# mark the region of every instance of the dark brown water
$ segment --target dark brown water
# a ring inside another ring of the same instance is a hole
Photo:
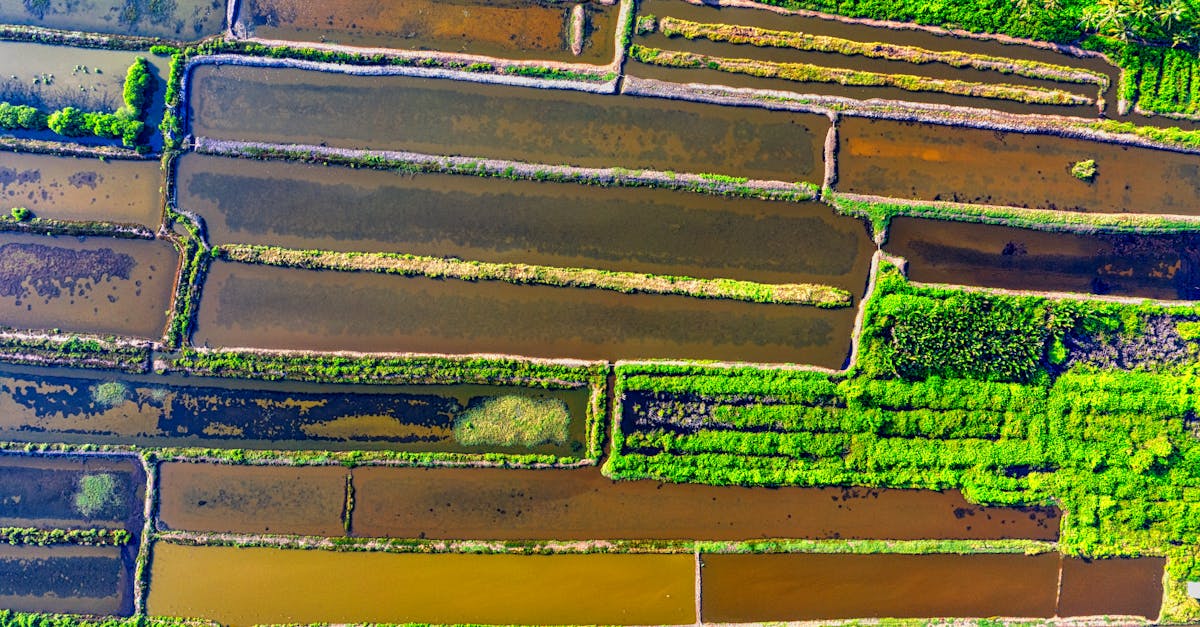
[[[9,441],[92,443],[299,450],[386,450],[537,453],[582,457],[588,389],[552,390],[497,386],[356,386],[129,375],[109,379],[92,371],[5,366],[0,373],[0,436]],[[461,445],[451,432],[454,418],[463,412],[478,408],[490,399],[513,395],[563,402],[571,418],[566,443],[523,446]]]
[[[155,228],[161,221],[161,196],[162,176],[158,161],[131,161],[68,157],[25,153],[0,152],[0,209],[4,214],[13,207],[26,207],[38,217],[68,220],[91,220],[138,224]]]
[[[550,555],[398,554],[216,547],[190,547],[160,543],[154,549],[148,610],[152,616],[191,616],[207,618],[234,627],[256,624],[309,623],[394,623],[563,625],[567,624],[662,625],[695,623],[692,555],[631,555],[597,554]]]
[[[0,454],[0,526],[53,528],[125,528],[140,534],[145,482],[141,464],[133,460],[109,457],[57,455],[42,457],[8,454]],[[93,504],[83,500],[81,479],[103,475],[111,477],[113,490]]]
[[[703,619],[707,622],[731,623],[849,618],[966,617],[1012,616],[1050,618],[1055,612],[1060,555],[1053,553],[1034,556],[985,554],[963,555],[734,554],[702,556]]]
[[[0,324],[21,328],[59,328],[70,331],[119,334],[151,339],[160,338],[165,326],[178,259],[175,249],[168,242],[109,238],[74,238],[2,233],[0,237]]]
[[[1142,616],[1152,621],[1157,619],[1163,602],[1162,580],[1165,560],[1161,558],[1087,560],[1080,558],[1064,558],[1062,580],[1057,613],[1061,616],[1106,615],[1131,615]]]
[[[246,0],[239,9],[238,23],[251,29],[255,36],[270,39],[329,42],[355,46],[381,47],[476,54],[519,59],[542,59],[603,64],[613,60],[617,7],[585,2],[587,15],[584,49],[580,56],[573,55],[569,42],[570,14],[575,3],[541,2],[534,0],[408,0],[402,2],[379,3],[373,0]]]
[[[892,221],[885,250],[909,260],[908,275],[915,281],[974,285],[1013,289],[1066,291],[1170,299],[1200,299],[1200,238],[1190,235],[1153,236],[1056,233],[990,225],[907,218],[897,218]]]
[[[468,282],[364,273],[327,272],[219,262],[209,272],[194,337],[197,344],[209,346],[325,350],[389,351],[435,353],[497,353],[539,357],[597,359],[680,358],[810,363],[839,368],[848,354],[854,310],[765,304],[534,285],[517,285],[492,281]]]
[[[152,2],[121,0],[58,1],[0,0],[0,22],[80,31],[165,37],[175,39],[192,40],[219,33],[223,27],[225,15],[225,2],[221,0],[173,0],[169,2]]]
[[[117,547],[85,547],[62,545],[48,547],[0,545],[0,607],[17,611],[86,614],[104,616],[132,615],[132,601],[131,566],[122,557],[122,549]]]
[[[839,191],[928,200],[941,200],[1104,213],[1153,213],[1191,215],[1200,214],[1200,156],[1055,137],[845,117],[840,125]],[[1092,183],[1079,180],[1069,172],[1074,162],[1095,159],[1099,171]]]
[[[353,521],[355,535],[457,539],[675,539],[736,540],[766,538],[1026,538],[1053,539],[1057,537],[1057,512],[983,507],[967,504],[957,492],[850,489],[716,487],[692,484],[665,484],[653,481],[610,481],[595,468],[569,470],[445,469],[367,467],[354,469],[356,502]]]
[[[812,282],[832,284],[858,294],[864,287],[874,246],[860,221],[836,215],[826,205],[726,198],[649,188],[608,188],[452,175],[399,175],[391,172],[187,154],[179,160],[179,205],[204,217],[212,243],[252,243],[303,249],[399,252],[476,260],[740,279],[771,283]]]
[[[159,514],[160,528],[259,534],[343,535],[342,514],[346,500],[346,482],[348,471],[342,467],[260,467],[186,463],[165,463],[160,466],[160,497]]]
[[[342,147],[408,150],[433,154],[454,154],[577,166],[643,168],[793,181],[823,181],[822,148],[829,122],[822,116],[758,109],[734,108],[675,101],[403,77],[354,76],[289,69],[204,65],[193,70],[191,86],[192,133],[206,137],[284,143],[322,143]]]

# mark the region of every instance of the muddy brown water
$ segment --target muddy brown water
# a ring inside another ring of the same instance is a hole
[[[186,463],[165,463],[160,466],[160,495],[159,512],[160,528],[258,534],[267,533],[335,536],[344,533],[342,514],[345,506],[347,470],[341,466],[319,467],[257,467]]]
[[[125,528],[136,534],[140,533],[145,480],[141,464],[131,459],[109,457],[57,455],[42,457],[2,454],[0,458],[0,526],[53,528]],[[100,503],[98,509],[88,512],[82,509],[78,501],[82,490],[81,481],[84,476],[110,475],[115,488],[110,498]]]
[[[688,102],[396,76],[357,76],[280,68],[202,65],[193,70],[191,85],[191,129],[194,134],[213,138],[284,143],[323,143],[337,147],[407,150],[432,154],[451,154],[590,167],[623,167],[719,174],[794,182],[823,180],[823,145],[830,122],[823,116],[750,108],[723,107]]]
[[[402,2],[380,3],[373,0],[245,0],[239,8],[238,23],[258,37],[296,41],[317,41],[356,46],[379,47],[464,53],[522,59],[539,59],[604,64],[613,60],[617,7],[586,2],[585,42],[581,55],[575,57],[569,44],[570,16],[575,3],[543,2],[527,0],[408,0]]]
[[[1165,560],[1161,558],[1087,560],[1080,558],[1064,558],[1060,593],[1057,612],[1060,616],[1105,615],[1129,615],[1142,616],[1152,621],[1157,619],[1163,602],[1162,582]]]
[[[628,555],[606,554],[544,555],[398,554],[173,545],[159,542],[154,549],[147,611],[154,616],[190,616],[207,618],[234,627],[262,624],[301,623],[396,623],[561,625],[565,624],[666,625],[695,623],[693,565],[692,555]]]
[[[158,161],[101,160],[93,158],[69,157],[24,153],[0,152],[0,212],[16,207],[27,207],[37,217],[67,220],[102,221],[138,224],[153,228],[161,222],[161,197],[162,175]]]
[[[1167,299],[1200,299],[1200,238],[1193,235],[1120,235],[1059,233],[991,225],[895,217],[891,222],[885,251],[908,259],[908,276],[916,281],[973,285],[1013,289],[1065,291]]]
[[[583,456],[588,389],[547,390],[509,386],[375,386],[327,385],[173,376],[104,375],[93,371],[5,366],[0,372],[0,436],[9,441],[95,443],[147,446],[184,446],[302,450],[386,450],[535,453]],[[531,446],[463,446],[452,436],[453,418],[492,399],[512,394],[563,402],[571,416],[566,443]],[[109,402],[98,400],[98,389],[105,384],[119,384],[119,393]]]
[[[915,199],[955,201],[1101,213],[1153,213],[1187,215],[1200,215],[1200,155],[1187,154],[1048,136],[844,117],[840,126],[838,191]],[[1094,158],[1099,172],[1091,183],[1079,180],[1069,172],[1074,163]]]
[[[474,282],[352,272],[333,272],[215,262],[208,275],[193,342],[203,346],[473,354],[496,353],[535,357],[597,359],[680,358],[809,363],[835,368],[842,366],[848,355],[854,308],[827,310],[810,307],[644,294],[626,294],[606,290],[510,284],[496,281]]]
[[[119,547],[89,547],[62,545],[46,547],[0,545],[0,607],[16,611],[85,614],[101,616],[132,615],[132,558]]]
[[[452,175],[399,175],[393,172],[187,154],[179,160],[179,206],[203,216],[212,243],[251,243],[302,249],[396,252],[477,260],[750,280],[770,283],[819,282],[861,293],[875,248],[862,221],[837,215],[825,205],[728,198],[648,188],[609,188]]]
[[[98,237],[74,238],[4,233],[0,235],[0,324],[20,328],[59,328],[70,331],[126,335],[149,339],[162,337],[179,258],[171,243],[160,240],[136,240]]]
[[[173,0],[169,2],[151,2],[147,0],[92,0],[85,2],[66,0],[50,0],[42,2],[27,0],[0,0],[0,22],[68,30],[161,37],[186,40],[198,39],[221,32],[225,19],[225,0]]]
[[[549,471],[498,469],[434,469],[367,467],[354,469],[355,499],[353,530],[359,536],[418,537],[449,539],[674,539],[737,540],[763,538],[1023,538],[1056,539],[1058,522],[1056,511],[980,507],[966,503],[958,492],[850,489],[724,487],[644,481],[611,481],[594,468]]]
[[[1053,553],[1034,556],[983,554],[968,555],[730,554],[702,555],[702,615],[705,622],[730,623],[885,617],[897,618],[1013,616],[1047,618],[1055,614],[1060,555]]]

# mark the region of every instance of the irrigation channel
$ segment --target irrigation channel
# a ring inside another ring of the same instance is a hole
[[[160,339],[181,255],[157,230],[164,201],[195,216],[206,245],[452,257],[464,260],[773,283],[816,283],[846,290],[852,306],[835,309],[573,287],[310,269],[220,260],[209,265],[189,339],[194,347],[512,355],[599,361],[669,358],[845,367],[875,248],[866,224],[822,203],[729,197],[655,188],[536,181],[603,167],[673,182],[678,171],[744,195],[746,179],[795,192],[835,182],[837,191],[924,201],[958,201],[1078,212],[1198,215],[1200,156],[1057,137],[672,100],[370,73],[376,69],[264,67],[223,58],[193,66],[186,84],[186,131],[210,147],[223,141],[315,146],[308,162],[351,149],[406,151],[479,160],[484,177],[186,152],[172,163],[0,152],[0,198],[41,218],[102,225],[118,237],[0,234],[0,321],[4,326]],[[1084,560],[1058,554],[1059,509],[979,507],[955,491],[725,487],[607,479],[590,451],[588,385],[347,385],[5,365],[0,370],[0,438],[32,451],[44,444],[155,448],[149,480],[136,457],[0,454],[0,526],[130,533],[127,544],[0,547],[0,608],[113,615],[194,616],[229,624],[345,622],[668,624],[939,616],[1157,616],[1162,602],[1163,558]],[[600,2],[531,5],[514,0],[378,3],[244,0],[232,8],[231,38],[606,65],[613,57],[619,7]],[[1066,233],[900,217],[891,221],[883,249],[905,258],[916,281],[1171,299],[1197,299],[1197,237]],[[1116,83],[1117,72],[1100,60],[999,43],[666,0],[644,0],[639,13],[957,51],[1069,66]],[[136,53],[7,42],[0,49],[1,89],[48,106],[69,97],[109,111],[120,102],[121,76]],[[1076,99],[1116,98],[1096,84],[1055,82],[985,70],[667,36],[658,32],[635,36],[638,45],[717,58],[738,58],[1065,92]],[[222,32],[222,2],[179,0],[143,16],[97,2],[0,7],[0,22],[190,40]],[[698,68],[663,67],[630,59],[623,68],[632,77],[1094,118],[1097,104],[1049,105],[872,87],[804,83]],[[460,429],[494,403],[514,399],[552,406],[568,422],[564,436],[532,446],[472,443]],[[891,552],[909,540],[979,542],[964,554]],[[571,468],[485,468],[503,454],[539,454]],[[472,467],[405,467],[421,454],[452,454]],[[148,598],[135,580],[135,563],[152,542]],[[839,554],[857,540],[888,540],[882,552]],[[265,449],[273,465],[215,464]],[[1073,163],[1094,158],[1099,173],[1088,182],[1071,175]],[[483,163],[490,158],[537,169],[536,176]],[[155,352],[154,368],[169,370],[170,353]],[[166,58],[152,57],[155,74],[166,79]]]

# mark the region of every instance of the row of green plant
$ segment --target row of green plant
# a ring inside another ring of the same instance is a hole
[[[216,627],[216,623],[191,619],[140,616],[126,617],[101,617],[86,615],[40,613],[22,612],[0,608],[0,627]]]
[[[188,461],[237,465],[275,465],[316,466],[339,465],[351,468],[366,465],[393,465],[409,467],[475,466],[486,465],[509,468],[552,467],[578,464],[581,460],[574,457],[562,457],[550,454],[518,453],[468,453],[389,451],[385,450],[355,451],[287,450],[159,447],[153,451],[153,459],[172,461]]]
[[[141,142],[147,137],[145,118],[157,82],[150,70],[147,60],[139,56],[128,69],[123,90],[124,105],[115,112],[86,112],[70,106],[48,113],[29,106],[0,103],[0,129],[37,131],[48,130],[67,137],[93,136],[108,139],[120,139],[125,147],[136,147],[144,151],[149,148]]]
[[[0,215],[0,231],[14,231],[50,235],[60,235],[72,237],[98,236],[131,239],[154,239],[154,233],[145,227],[134,225],[128,225],[97,221],[73,221],[39,217],[25,207],[12,207],[8,215]]]
[[[167,223],[179,225],[184,228],[186,235],[181,235],[171,230],[169,238],[180,253],[181,266],[175,288],[166,336],[166,345],[171,348],[180,348],[189,342],[194,325],[204,279],[212,259],[212,252],[205,244],[200,227],[191,218],[178,213],[168,206],[167,213]],[[168,169],[168,185],[174,184],[174,166],[172,155],[169,151],[163,158],[172,161],[166,165]]]
[[[828,67],[804,63],[786,63],[718,57],[690,52],[670,51],[633,44],[629,55],[640,62],[667,67],[696,68],[799,82],[829,83],[850,86],[890,87],[912,92],[931,92],[973,97],[1014,101],[1029,104],[1058,105],[1077,105],[1092,104],[1092,99],[1062,90],[996,83],[985,83],[902,74],[892,74]]]
[[[1121,99],[1145,113],[1174,114],[1191,116],[1200,115],[1200,57],[1194,49],[1153,47],[1131,42],[1123,42],[1106,38],[1095,37],[1086,42],[1088,46],[1102,51],[1123,70],[1118,91]]]
[[[885,233],[892,217],[903,216],[995,224],[1042,230],[1087,233],[1137,233],[1142,234],[1200,232],[1200,220],[1187,217],[1176,217],[1146,214],[1099,214],[1013,207],[926,201],[913,201],[856,195],[827,191],[825,197],[840,213],[868,219],[875,233]]]
[[[0,359],[7,362],[34,365],[56,365],[76,367],[110,369],[133,373],[143,373],[149,370],[151,351],[149,345],[124,342],[94,337],[68,336],[44,336],[28,334],[0,332]]]
[[[730,197],[767,199],[781,201],[802,202],[815,199],[820,192],[813,183],[799,182],[783,188],[776,184],[762,186],[750,184],[748,179],[714,174],[678,174],[669,170],[659,175],[616,167],[601,171],[560,166],[555,167],[493,160],[466,160],[450,157],[433,157],[421,160],[407,160],[366,153],[349,156],[339,153],[294,149],[283,146],[276,147],[246,146],[235,150],[210,150],[202,146],[199,151],[227,156],[261,159],[279,159],[301,162],[387,170],[410,173],[435,173],[547,182],[564,182],[602,187],[655,187]]]
[[[1078,68],[1036,61],[969,53],[960,51],[936,51],[914,46],[876,42],[862,42],[842,38],[799,32],[774,30],[741,25],[702,23],[670,17],[657,19],[657,29],[669,37],[683,37],[690,40],[700,38],[718,42],[831,53],[911,63],[920,65],[934,63],[947,65],[957,68],[969,68],[1050,81],[1096,85],[1102,93],[1107,87],[1108,79],[1105,75]]]
[[[1200,407],[1200,373],[1193,359],[1166,365],[1149,360],[1139,370],[1119,370],[1090,363],[1088,346],[1137,347],[1140,335],[1167,319],[1182,339],[1200,316],[1196,308],[1086,301],[1055,301],[1033,296],[1006,296],[915,286],[885,262],[865,314],[858,364],[844,375],[782,370],[762,372],[660,364],[619,366],[617,387],[625,419],[614,432],[614,451],[605,468],[613,477],[744,485],[856,486],[961,490],[973,502],[1011,506],[1056,504],[1064,510],[1060,546],[1065,553],[1092,556],[1167,555],[1169,563],[1167,619],[1176,620],[1200,618],[1200,605],[1183,595],[1182,582],[1200,578],[1200,445],[1190,421]],[[642,417],[635,429],[628,418]]]
[[[581,268],[570,268],[508,263],[496,263],[394,253],[366,253],[284,249],[279,247],[250,245],[225,245],[213,250],[219,258],[237,262],[322,270],[357,271],[436,278],[451,278],[469,281],[492,280],[521,284],[598,289],[629,293],[670,294],[704,298],[814,306],[824,308],[848,307],[852,302],[849,292],[832,286],[816,284],[766,284],[729,279],[710,279]]]
[[[64,544],[91,546],[123,546],[132,542],[132,534],[125,529],[105,529],[101,528],[81,529],[46,529],[15,527],[0,527],[0,542],[12,545],[29,545],[42,546]]]

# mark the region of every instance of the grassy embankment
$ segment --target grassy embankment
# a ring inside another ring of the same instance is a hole
[[[150,344],[116,338],[70,334],[62,335],[39,332],[26,332],[0,329],[0,360],[10,363],[33,365],[51,365],[119,370],[134,373],[148,372],[151,353]]]
[[[131,542],[133,536],[125,529],[48,529],[13,527],[0,527],[0,544],[45,546],[49,545],[66,544],[89,546],[123,546]]]
[[[201,620],[139,616],[125,618],[115,617],[100,617],[80,615],[20,612],[4,609],[0,613],[0,627],[216,627],[216,623]]]
[[[1133,106],[1137,112],[1188,117],[1200,116],[1200,57],[1195,50],[1149,46],[1101,37],[1093,37],[1083,43],[1087,47],[1102,51],[1121,68],[1122,72],[1118,88],[1118,95],[1121,100]]]
[[[683,37],[690,40],[700,38],[718,42],[831,53],[903,62],[919,65],[934,63],[1057,82],[1095,85],[1101,93],[1107,88],[1108,79],[1105,75],[1063,65],[955,51],[934,51],[918,47],[880,42],[861,42],[842,38],[737,25],[702,23],[669,17],[657,19],[657,29],[668,37]]]
[[[128,69],[123,88],[123,106],[114,112],[86,112],[70,106],[51,112],[42,111],[32,106],[0,102],[0,129],[11,130],[43,131],[49,130],[65,137],[78,137],[93,136],[106,139],[120,139],[125,147],[135,148],[140,152],[149,152],[149,147],[145,142],[148,136],[145,120],[157,82],[144,58],[138,57]]]
[[[631,430],[616,428],[614,453],[605,469],[615,477],[746,485],[860,486],[939,489],[959,488],[974,502],[1002,505],[1057,504],[1064,510],[1060,546],[1065,553],[1092,556],[1165,555],[1169,558],[1166,620],[1200,619],[1200,605],[1183,595],[1182,583],[1200,576],[1200,446],[1189,418],[1195,412],[1200,373],[1193,355],[1199,350],[1196,309],[993,295],[913,286],[886,263],[864,320],[860,359],[854,371],[842,377],[806,372],[654,365],[619,366],[617,390],[625,412],[652,417],[655,424]]]
[[[216,252],[220,258],[238,262],[313,269],[368,272],[437,278],[452,278],[470,281],[491,280],[513,283],[600,289],[628,293],[673,294],[693,297],[816,306],[824,308],[846,307],[851,304],[851,294],[839,288],[815,284],[765,284],[727,279],[710,279],[579,268],[567,268],[507,263],[494,263],[393,253],[358,253],[294,250],[265,246],[239,245],[222,245]]]
[[[903,216],[1004,225],[1039,230],[1084,233],[1128,233],[1151,234],[1194,232],[1200,231],[1200,218],[1143,214],[1099,214],[1000,206],[928,201],[912,201],[826,191],[825,198],[838,212],[867,219],[875,234],[885,233],[892,217]]]
[[[641,62],[658,66],[715,70],[724,72],[805,83],[828,83],[850,86],[890,87],[912,92],[931,92],[955,95],[1014,101],[1029,104],[1052,105],[1083,105],[1092,103],[1093,99],[1065,91],[996,83],[988,83],[934,78],[903,74],[891,74],[826,67],[813,64],[772,62],[741,58],[725,58],[696,53],[665,50],[633,44],[629,56]]]

